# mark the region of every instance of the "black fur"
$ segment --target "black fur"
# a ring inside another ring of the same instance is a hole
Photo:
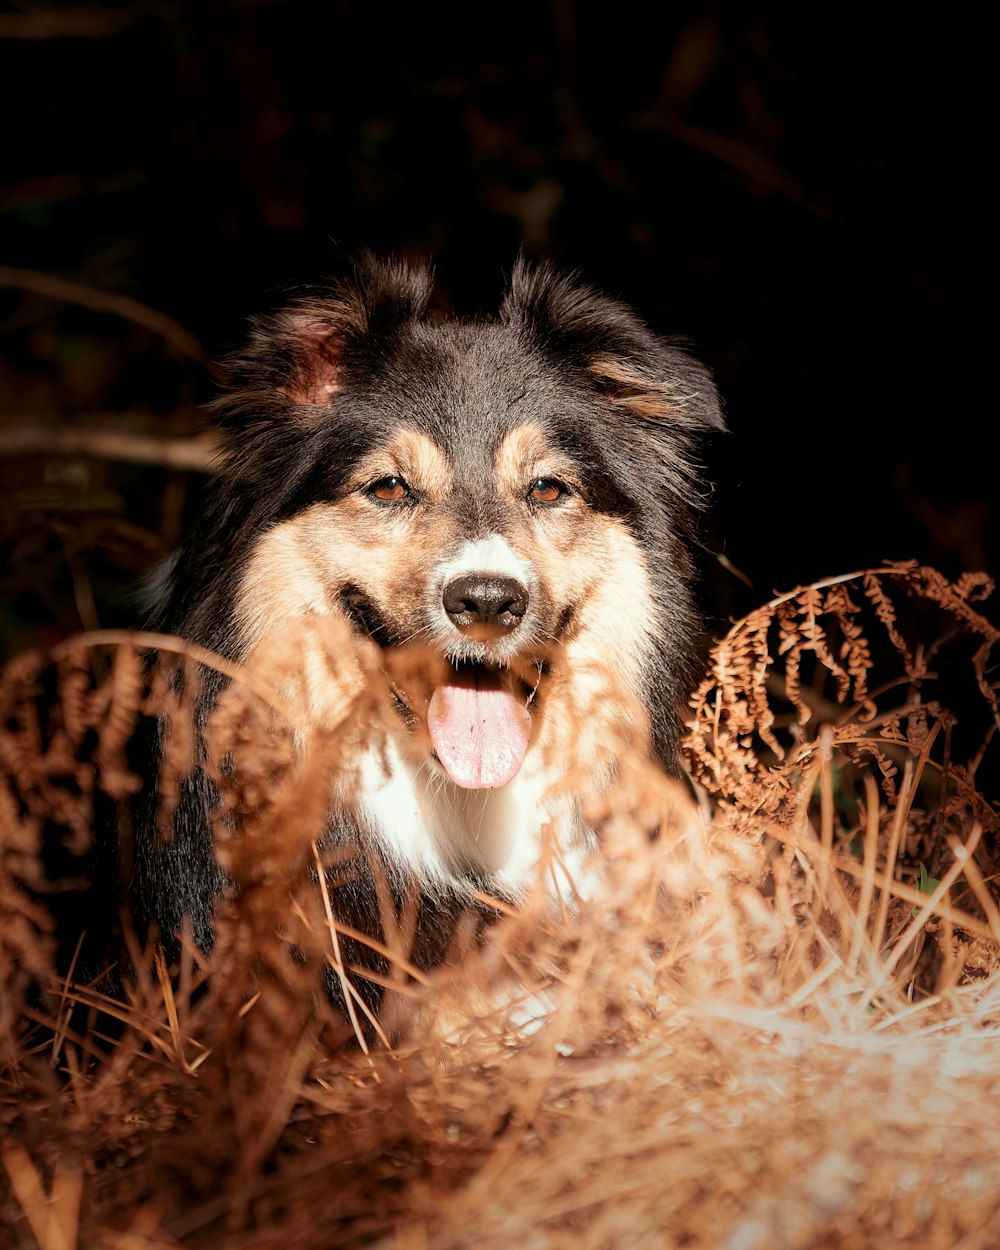
[[[296,293],[283,309],[253,322],[248,345],[228,361],[229,386],[214,408],[228,443],[229,462],[209,490],[208,503],[174,556],[150,626],[206,646],[239,661],[232,608],[245,563],[259,537],[318,501],[338,499],[355,462],[402,422],[416,424],[445,450],[468,489],[469,532],[494,524],[482,447],[496,444],[510,426],[529,417],[581,466],[591,507],[623,521],[647,555],[661,630],[644,682],[655,756],[669,769],[678,753],[679,707],[690,682],[698,626],[691,584],[692,518],[704,495],[697,473],[697,445],[705,431],[723,428],[716,392],[706,371],[679,342],[657,338],[626,307],[549,268],[518,262],[497,319],[436,321],[428,313],[432,282],[428,272],[363,256],[337,278]],[[208,812],[215,799],[212,784],[199,771],[185,785],[169,841],[157,831],[155,792],[150,788],[137,810],[128,889],[139,931],[156,930],[168,943],[186,916],[200,945],[211,945],[213,907],[226,882],[216,864]],[[350,586],[340,590],[354,626],[385,646],[397,641],[393,622],[358,595],[352,610]],[[447,931],[457,905],[438,890],[424,927]],[[344,908],[355,923],[375,907],[371,891],[359,886]],[[442,957],[441,937],[425,940],[423,963]],[[153,731],[147,772],[156,775],[160,746]]]

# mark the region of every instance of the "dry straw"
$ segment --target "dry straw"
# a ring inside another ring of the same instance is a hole
[[[339,872],[322,839],[331,786],[349,786],[355,744],[379,734],[388,681],[376,654],[335,633],[293,648],[333,672],[338,695],[315,724],[289,655],[249,677],[176,640],[104,635],[67,643],[51,663],[24,656],[4,674],[0,734],[0,1037],[4,1050],[0,1244],[44,1250],[376,1246],[381,1250],[694,1247],[716,1250],[918,1247],[923,1250],[987,1250],[1000,1226],[1000,939],[996,791],[988,784],[997,723],[997,631],[975,606],[991,587],[975,576],[951,584],[931,569],[898,563],[783,594],[736,625],[716,647],[691,709],[684,783],[660,775],[621,736],[615,784],[584,799],[602,846],[596,885],[580,900],[556,845],[546,847],[536,889],[518,908],[483,899],[504,917],[484,933],[472,916],[442,966],[425,975],[408,958],[417,916],[383,890],[386,1013],[374,1021],[347,952],[363,935],[343,931],[330,892]],[[221,904],[218,941],[210,959],[188,943],[176,969],[134,947],[123,997],[52,974],[54,944],[43,850],[59,829],[67,864],[86,849],[97,789],[124,800],[137,786],[125,750],[140,716],[163,715],[172,728],[159,788],[167,814],[197,753],[190,706],[205,668],[233,677],[205,729],[223,798],[217,822],[218,853],[239,894]],[[320,990],[320,968],[338,978],[350,1007],[345,1020]]]

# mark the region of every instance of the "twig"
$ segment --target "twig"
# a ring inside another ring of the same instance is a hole
[[[830,204],[814,196],[785,169],[763,156],[745,143],[674,116],[667,116],[661,113],[646,113],[633,116],[630,120],[631,127],[636,130],[665,132],[671,135],[679,142],[705,153],[786,198],[814,216],[824,219],[834,218],[837,212]]]
[[[42,426],[28,415],[15,420],[15,424],[0,429],[0,456],[61,455],[84,455],[99,459],[160,466],[172,469],[208,472],[216,467],[220,443],[214,432],[209,431],[186,437],[160,437],[120,430]]]
[[[206,354],[199,340],[175,319],[130,297],[36,271],[0,265],[0,285],[31,292],[53,300],[80,305],[100,313],[110,313],[144,326],[165,339],[179,354],[202,362],[206,362]]]
[[[28,208],[56,205],[91,195],[114,194],[136,185],[145,179],[140,169],[125,169],[104,175],[83,171],[25,178],[0,188],[0,213]]]
[[[112,9],[104,7],[86,8],[67,7],[62,9],[49,8],[20,13],[7,13],[0,15],[0,40],[40,40],[74,38],[95,38],[111,36],[148,17],[150,13],[139,7]]]

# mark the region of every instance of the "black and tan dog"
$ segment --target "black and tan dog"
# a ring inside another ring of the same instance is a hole
[[[680,345],[654,336],[627,308],[550,269],[518,262],[497,319],[442,320],[429,317],[430,273],[364,256],[341,277],[307,291],[254,325],[248,347],[230,361],[231,387],[217,408],[227,440],[227,464],[207,507],[178,549],[162,581],[155,625],[253,668],[309,621],[338,618],[382,649],[426,648],[438,659],[431,687],[413,693],[396,684],[387,741],[357,744],[356,793],[339,793],[330,825],[374,852],[394,882],[416,881],[429,898],[463,899],[477,888],[516,898],[538,860],[541,828],[555,821],[568,843],[587,844],[571,798],[545,798],[564,766],[598,769],[605,728],[629,706],[635,733],[667,768],[675,759],[696,623],[690,585],[690,520],[703,495],[695,451],[700,434],[723,425],[709,373]],[[211,786],[196,779],[185,788],[172,838],[164,840],[151,819],[136,830],[134,904],[141,922],[169,935],[187,918],[202,945],[210,943],[213,902],[225,883],[212,852]],[[622,698],[616,703],[600,675],[611,674]],[[313,691],[307,703],[322,714],[323,691]]]

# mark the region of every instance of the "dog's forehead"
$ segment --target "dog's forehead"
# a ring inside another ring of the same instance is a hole
[[[553,405],[553,381],[545,362],[529,351],[510,329],[500,324],[473,324],[460,322],[421,327],[409,350],[402,373],[411,396],[413,418],[452,458],[481,457],[487,450],[492,454],[509,431],[529,421],[544,427]]]
[[[471,497],[484,498],[497,492],[521,493],[525,474],[555,474],[569,459],[582,465],[591,463],[592,390],[589,377],[575,378],[568,362],[554,362],[534,348],[515,328],[500,322],[455,322],[411,325],[374,367],[370,357],[352,378],[343,412],[358,441],[358,455],[380,455],[415,484],[454,481]]]

